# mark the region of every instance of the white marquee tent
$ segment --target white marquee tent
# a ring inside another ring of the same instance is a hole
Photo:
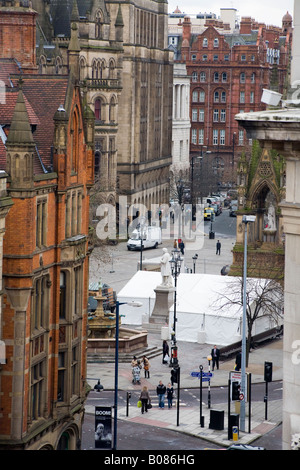
[[[241,339],[242,317],[242,306],[231,304],[222,309],[218,308],[226,302],[221,300],[223,293],[230,297],[234,283],[238,282],[237,278],[226,276],[202,274],[191,274],[181,273],[177,280],[176,325],[176,340],[223,345],[228,345]],[[144,315],[151,315],[155,302],[155,294],[154,290],[161,282],[161,272],[138,271],[121,291],[118,295],[118,301],[123,302],[140,301],[143,307],[138,308],[127,305],[122,305],[119,310],[122,317],[122,324],[142,325]],[[257,320],[254,325],[253,334],[257,334],[274,327],[269,318],[265,317]],[[171,332],[174,316],[174,304],[169,311],[169,327]],[[258,279],[253,281],[258,283],[263,281]]]

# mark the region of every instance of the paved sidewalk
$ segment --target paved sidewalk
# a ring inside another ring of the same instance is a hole
[[[118,419],[142,423],[175,430],[203,438],[223,446],[231,445],[232,441],[227,441],[227,402],[222,404],[214,405],[212,392],[212,409],[219,409],[225,411],[224,425],[225,431],[209,430],[210,411],[207,407],[207,383],[203,383],[203,399],[202,414],[204,418],[204,428],[200,427],[199,380],[190,376],[191,371],[199,372],[199,366],[203,364],[203,370],[208,372],[208,364],[207,357],[210,353],[211,346],[204,344],[190,343],[178,341],[178,355],[181,372],[181,389],[190,388],[195,388],[195,407],[188,407],[180,406],[180,418],[178,427],[176,408],[162,410],[157,408],[156,387],[161,379],[166,386],[170,381],[170,368],[162,363],[162,356],[151,359],[150,379],[142,378],[141,385],[133,385],[130,364],[119,364],[118,389],[127,391],[134,390],[140,391],[143,385],[147,386],[153,399],[153,408],[146,414],[142,415],[135,403],[131,402],[128,419],[125,408],[119,406],[118,413]],[[91,281],[99,280],[99,271],[103,280],[119,292],[133,275],[136,271],[140,255],[138,252],[126,253],[126,244],[121,244],[117,247],[107,247],[105,252],[107,257],[106,262],[102,262],[101,257],[97,256],[97,249],[94,254],[96,261],[91,264],[90,277]],[[206,233],[204,237],[204,247],[198,251],[198,259],[196,265],[196,273],[219,274],[223,266],[232,263],[232,250],[236,238],[220,234],[216,231],[216,236],[214,240],[210,240]],[[251,434],[239,432],[239,443],[249,443],[258,437],[268,432],[282,421],[282,402],[268,400],[268,422],[264,421],[264,402],[253,402],[251,413]],[[264,382],[264,361],[271,361],[273,365],[273,381],[282,380],[282,341],[278,340],[251,352],[248,372],[252,373],[252,383]],[[87,374],[89,384],[94,387],[96,379],[100,379],[105,390],[114,390],[114,364],[89,364]],[[219,370],[215,371],[211,381],[211,387],[228,387],[229,372],[233,370],[235,361],[233,359],[225,362],[221,362]],[[148,333],[148,346],[162,347],[162,341],[159,334]],[[193,268],[192,258],[194,251],[186,250],[185,257],[186,264],[189,268]],[[221,255],[216,255],[216,242],[219,237],[222,243]],[[159,255],[163,246],[172,249],[172,241],[165,241],[155,255]],[[153,258],[153,250],[144,252],[144,258]],[[94,407],[86,407],[86,413],[94,413]],[[248,420],[246,416],[246,430],[248,430]],[[228,217],[228,213],[224,211],[223,217]],[[230,411],[234,414],[234,403]],[[111,263],[109,259],[113,259],[113,270]],[[205,231],[210,228],[206,224]],[[230,218],[230,223],[236,222]]]
[[[207,406],[207,383],[203,382],[203,395],[202,416],[204,416],[204,427],[200,427],[199,379],[190,376],[191,371],[199,371],[199,365],[203,365],[203,371],[208,371],[208,365],[207,356],[212,348],[206,345],[182,342],[178,342],[178,354],[181,372],[181,389],[190,388],[195,388],[195,407],[180,406],[179,419],[179,426],[177,426],[177,419],[176,400],[172,409],[166,408],[162,410],[157,407],[156,387],[160,379],[165,385],[170,382],[170,366],[162,364],[162,356],[151,359],[150,379],[144,379],[142,370],[141,379],[141,385],[133,385],[130,364],[119,363],[118,388],[122,390],[135,390],[140,391],[143,385],[147,386],[153,399],[154,406],[149,412],[142,415],[136,404],[132,402],[129,409],[129,414],[126,418],[126,407],[118,407],[118,419],[170,429],[200,437],[225,447],[233,443],[232,439],[228,442],[228,403],[213,405],[213,387],[228,387],[229,372],[233,370],[234,364],[234,359],[224,362],[220,362],[219,370],[215,370],[211,381],[212,397],[211,409],[224,410],[224,430],[217,430],[209,429],[210,411]],[[268,400],[268,420],[265,422],[265,406],[263,402],[252,402],[251,417],[251,433],[239,431],[238,443],[248,444],[277,426],[282,420],[282,400],[274,401]],[[264,382],[264,361],[271,361],[273,365],[273,381],[282,380],[282,340],[276,340],[261,348],[256,349],[251,352],[249,366],[246,371],[252,373],[252,383]],[[89,364],[87,376],[91,379],[100,379],[105,390],[114,389],[114,364]],[[148,344],[161,346],[160,334],[149,333],[148,338]],[[246,431],[248,431],[248,403],[246,409]],[[86,413],[94,413],[94,408],[86,407]],[[236,413],[235,404],[231,403],[231,413]],[[88,381],[92,387],[96,384],[95,380]],[[175,392],[178,386],[174,384]]]

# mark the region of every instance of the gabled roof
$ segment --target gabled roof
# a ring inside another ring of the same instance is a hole
[[[33,134],[34,140],[37,146],[41,158],[45,167],[51,166],[51,155],[54,138],[54,115],[60,105],[65,105],[66,98],[69,80],[67,76],[52,76],[43,75],[39,76],[35,75],[27,76],[23,76],[22,88],[24,95],[30,103],[35,114],[38,118],[40,123],[36,128]]]
[[[69,84],[69,76],[43,75],[22,75],[22,92],[24,99],[24,105],[26,109],[35,145],[35,159],[34,166],[35,174],[43,173],[52,165],[52,150],[54,139],[54,116],[60,105],[66,106],[67,92]],[[0,105],[0,123],[1,127],[0,142],[0,169],[5,169],[6,165],[6,137],[9,136],[10,128],[18,97],[20,74],[15,74],[10,77],[8,88],[6,86],[5,103]],[[5,83],[7,83],[7,73],[15,69],[9,67],[5,67],[6,75],[3,66],[2,71]],[[3,65],[0,59],[0,67]]]

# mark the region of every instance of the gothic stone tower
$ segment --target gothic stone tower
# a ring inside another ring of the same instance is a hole
[[[252,153],[249,163],[243,153],[238,165],[238,195],[239,209],[237,213],[237,231],[236,244],[233,250],[233,263],[230,273],[237,275],[242,274],[243,258],[244,228],[242,222],[242,216],[251,214],[256,216],[256,222],[248,226],[248,262],[249,276],[256,277],[274,278],[283,281],[284,271],[284,242],[283,223],[280,205],[285,196],[285,159],[275,151],[266,147],[262,150],[256,140],[252,148]]]

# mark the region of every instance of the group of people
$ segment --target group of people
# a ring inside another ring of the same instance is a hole
[[[167,396],[168,404],[168,409],[172,408],[173,404],[173,399],[174,391],[173,386],[169,383],[167,387],[160,381],[156,389],[157,396],[159,401],[158,405],[160,409],[163,409],[165,404],[165,396]],[[141,402],[141,413],[147,412],[152,407],[150,395],[147,387],[145,385],[141,392],[139,399]]]
[[[160,381],[156,389],[156,391],[159,401],[159,408],[163,409],[164,408],[165,396],[167,396],[168,404],[168,409],[172,408],[174,391],[173,386],[169,383],[167,387]]]
[[[133,380],[132,378],[132,383],[136,384],[140,384],[141,376],[140,378],[142,367],[144,370],[145,378],[150,378],[150,362],[148,358],[144,355],[140,361],[134,356],[131,362],[132,372]],[[159,403],[158,404],[159,408],[164,408],[165,400],[167,396],[168,408],[172,408],[173,404],[173,399],[174,391],[173,387],[170,382],[167,387],[160,381],[156,389],[157,394]],[[143,386],[139,399],[141,403],[141,414],[148,412],[148,409],[152,407],[151,400],[147,386]],[[164,357],[169,354],[169,350],[167,342],[165,340],[164,344],[164,348],[163,363],[165,362]]]
[[[144,370],[145,378],[150,378],[150,362],[148,358],[144,355],[141,361],[136,358],[136,356],[134,356],[131,362],[132,372],[133,380],[132,378],[132,383],[136,384],[140,384],[140,373],[143,366]]]

